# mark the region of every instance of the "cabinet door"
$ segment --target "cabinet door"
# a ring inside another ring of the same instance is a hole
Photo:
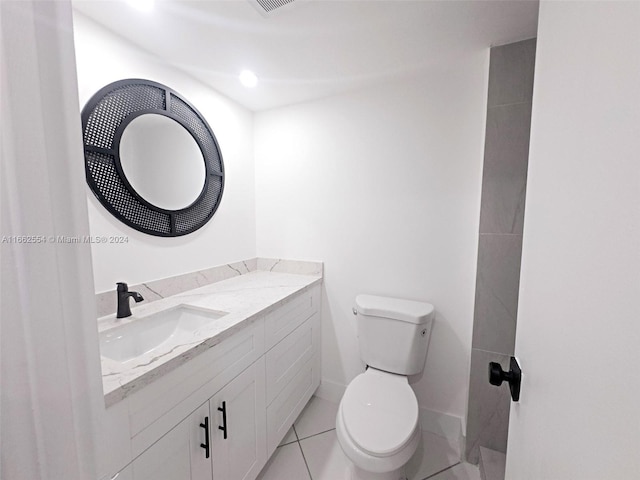
[[[266,412],[265,389],[265,368],[263,356],[227,385],[210,400],[210,408],[213,420],[212,424],[213,466],[213,480],[251,480],[256,477],[266,462]],[[226,428],[226,440],[222,428]]]
[[[205,429],[199,426],[209,414],[209,404],[205,403],[133,461],[132,466],[133,480],[212,480],[211,459],[206,457],[205,449],[200,446],[205,443]]]

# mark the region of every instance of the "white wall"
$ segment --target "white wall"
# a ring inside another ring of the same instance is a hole
[[[399,81],[375,88],[256,114],[255,122],[257,241],[259,256],[325,261],[325,297],[323,301],[323,381],[344,386],[364,369],[357,350],[355,323],[351,310],[357,293],[371,293],[432,302],[437,310],[425,372],[414,386],[421,406],[463,418],[466,406],[473,311],[489,50],[473,53],[444,70],[419,79]]]
[[[201,112],[213,130],[221,148],[225,167],[225,189],[220,206],[211,221],[194,233],[182,237],[168,238],[150,236],[127,227],[104,209],[87,187],[91,233],[95,236],[126,235],[130,240],[125,244],[94,244],[92,250],[96,292],[115,289],[115,281],[125,281],[131,284],[162,278],[256,256],[253,139],[253,116],[251,112],[157,58],[137,49],[81,14],[74,12],[74,25],[80,102],[83,106],[96,91],[111,82],[127,78],[143,78],[163,83],[177,91]]]
[[[638,479],[640,468],[640,388],[638,370],[640,351],[640,2],[563,2],[541,2],[534,91],[516,351],[523,370],[521,401],[511,407],[506,479]]]

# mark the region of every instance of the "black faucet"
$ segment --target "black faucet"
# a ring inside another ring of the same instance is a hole
[[[128,285],[123,282],[117,282],[117,318],[124,318],[132,315],[130,308],[129,297],[133,297],[136,303],[140,302],[144,299],[140,293],[133,291],[128,291]]]

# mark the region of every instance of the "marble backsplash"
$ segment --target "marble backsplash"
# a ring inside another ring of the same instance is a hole
[[[315,262],[280,259],[252,258],[248,260],[217,266],[202,270],[157,280],[150,281],[135,285],[129,285],[129,289],[140,293],[144,298],[144,303],[148,303],[200,287],[256,271],[268,271],[280,273],[288,273],[323,277],[323,263]],[[115,313],[117,308],[116,285],[113,290],[96,294],[96,301],[98,318]]]

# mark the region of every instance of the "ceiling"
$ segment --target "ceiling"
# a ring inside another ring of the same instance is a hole
[[[298,0],[263,17],[249,0],[156,0],[154,9],[149,12],[135,10],[124,0],[74,0],[74,9],[128,40],[131,44],[160,57],[166,62],[196,78],[253,111],[258,111],[324,97],[351,90],[363,88],[395,78],[417,75],[443,66],[462,55],[489,47],[536,36],[538,9],[538,0],[355,0]],[[248,89],[239,84],[238,75],[243,68],[253,70],[260,80],[257,88]]]

